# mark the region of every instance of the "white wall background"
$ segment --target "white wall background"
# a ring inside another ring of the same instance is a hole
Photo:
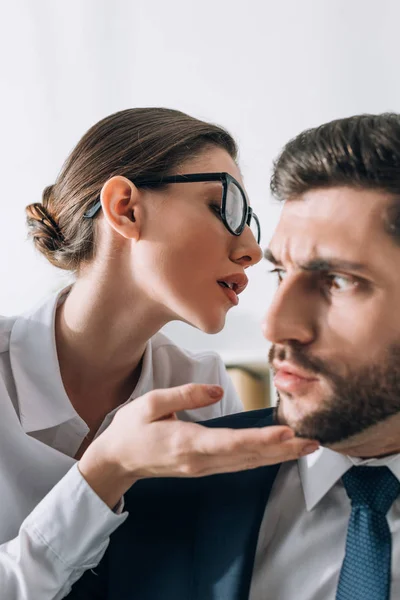
[[[43,186],[52,183],[65,157],[88,127],[107,114],[132,106],[168,106],[224,125],[237,137],[241,150],[241,166],[252,203],[261,220],[264,232],[262,243],[267,243],[280,211],[269,199],[268,183],[272,161],[284,143],[303,129],[334,118],[362,112],[400,111],[399,36],[400,2],[393,0],[203,0],[200,4],[185,0],[14,0],[0,4],[1,31],[0,156],[1,181],[0,216],[0,313],[8,315],[22,311],[62,284],[66,276],[47,265],[26,240],[24,206],[40,199]],[[189,347],[214,347],[235,356],[247,355],[264,356],[266,346],[259,332],[259,323],[275,286],[267,277],[265,263],[252,269],[250,286],[241,298],[240,307],[230,313],[226,330],[216,336],[205,336],[182,325],[168,327],[171,336]]]

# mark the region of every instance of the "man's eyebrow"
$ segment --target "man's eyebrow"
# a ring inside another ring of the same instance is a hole
[[[298,267],[307,271],[342,271],[340,270],[349,271],[368,271],[366,265],[353,261],[346,260],[333,257],[331,258],[327,257],[325,258],[315,258],[302,263],[298,263]],[[275,265],[281,265],[280,261],[274,256],[271,250],[268,247],[264,252],[264,258]]]
[[[263,254],[264,258],[273,264],[277,265],[279,262],[274,256],[272,252],[269,248],[266,248]]]
[[[368,271],[366,265],[357,262],[331,257],[333,258],[320,258],[312,259],[301,264],[298,264],[300,268],[307,271],[353,271]]]

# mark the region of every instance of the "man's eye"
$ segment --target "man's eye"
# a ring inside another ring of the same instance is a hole
[[[358,282],[352,277],[334,274],[327,274],[324,278],[325,282],[331,290],[329,291],[338,292],[344,292],[349,291],[357,286]]]
[[[274,274],[277,279],[278,283],[278,285],[281,283],[286,274],[286,273],[283,269],[279,268],[274,268],[269,271],[269,273]]]

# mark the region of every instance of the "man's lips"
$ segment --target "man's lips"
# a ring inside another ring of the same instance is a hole
[[[286,362],[282,363],[273,362],[273,368],[275,372],[274,380],[274,384],[278,390],[291,393],[303,390],[319,380],[316,376],[310,374],[305,371]]]

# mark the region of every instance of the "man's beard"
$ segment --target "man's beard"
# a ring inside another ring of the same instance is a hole
[[[297,366],[305,369],[308,373],[323,376],[331,386],[331,394],[321,399],[319,408],[293,423],[282,414],[279,392],[276,413],[276,419],[279,424],[291,426],[297,436],[317,440],[323,445],[331,445],[358,434],[400,412],[400,344],[391,345],[380,361],[349,372],[345,377],[337,374],[332,366],[316,358],[308,357],[299,344],[272,346],[269,355],[270,364],[275,359],[288,360]],[[290,402],[291,394],[285,393]]]

